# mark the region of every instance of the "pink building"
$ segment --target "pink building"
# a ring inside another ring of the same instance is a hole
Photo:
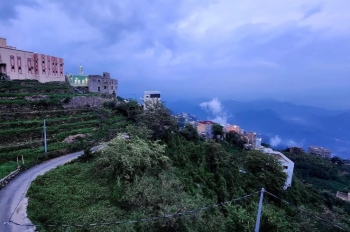
[[[0,73],[7,74],[11,80],[17,79],[22,80],[28,79],[37,80],[40,82],[61,81],[65,81],[64,70],[64,62],[62,58],[20,50],[16,49],[15,47],[7,46],[6,39],[0,37]]]

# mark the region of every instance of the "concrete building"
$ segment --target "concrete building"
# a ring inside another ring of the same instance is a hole
[[[110,94],[115,94],[117,97],[118,81],[118,80],[111,78],[109,73],[107,72],[103,72],[103,75],[89,75],[88,78],[88,84],[89,92],[105,93]]]
[[[256,142],[256,139],[257,137],[255,132],[246,132],[245,136],[246,136],[248,140],[248,144],[253,145],[251,146],[255,146]]]
[[[331,152],[332,154],[331,150],[321,147],[313,146],[309,146],[308,149],[308,153],[314,155],[326,158],[330,158],[331,156]]]
[[[5,38],[0,38],[0,73],[5,74],[9,77],[10,80],[37,80],[42,83],[46,82],[55,81],[65,81],[64,70],[64,60],[58,57],[31,52],[27,51],[19,50],[14,47],[8,46]]]
[[[143,100],[143,109],[146,110],[149,105],[153,103],[161,102],[161,95],[159,91],[144,91],[144,96],[142,102]]]
[[[291,186],[294,169],[294,162],[293,162],[287,157],[283,154],[280,152],[272,150],[274,149],[264,147],[260,147],[260,149],[259,150],[265,153],[272,155],[276,158],[277,158],[283,167],[283,171],[287,174],[287,178],[285,184],[284,189],[286,189]]]
[[[213,136],[213,126],[215,123],[211,121],[202,121],[198,122],[197,126],[197,130],[198,134],[199,134],[208,138],[212,138]]]

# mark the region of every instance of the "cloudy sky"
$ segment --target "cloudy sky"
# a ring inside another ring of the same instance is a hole
[[[258,1],[254,0],[237,1],[233,0],[144,0],[137,1],[115,0],[88,1],[84,0],[17,0],[13,1],[0,1],[0,37],[6,37],[9,45],[25,50],[64,57],[67,73],[78,73],[79,63],[83,65],[85,74],[99,74],[106,70],[119,80],[119,96],[138,98],[142,96],[144,90],[159,90],[167,101],[186,98],[211,98],[245,100],[261,98],[272,98],[328,108],[350,108],[350,0],[295,0],[291,1],[271,0]]]

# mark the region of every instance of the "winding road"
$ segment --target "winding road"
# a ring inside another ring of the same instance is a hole
[[[14,223],[17,223],[23,225],[28,225],[32,224],[27,217],[26,210],[28,199],[25,197],[27,190],[28,185],[39,175],[41,175],[48,171],[68,162],[74,159],[83,154],[83,151],[73,153],[62,156],[46,161],[23,172],[16,177],[0,191],[0,231],[9,232],[27,232],[36,230],[33,226],[19,226]],[[91,149],[92,151],[96,150],[101,146],[96,146]]]

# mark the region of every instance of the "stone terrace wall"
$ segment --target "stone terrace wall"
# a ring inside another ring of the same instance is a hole
[[[80,108],[85,107],[99,107],[103,106],[103,103],[111,100],[104,98],[100,97],[82,96],[76,96],[66,101],[62,101],[62,104],[63,108],[68,109]],[[63,103],[66,102],[68,103]]]

